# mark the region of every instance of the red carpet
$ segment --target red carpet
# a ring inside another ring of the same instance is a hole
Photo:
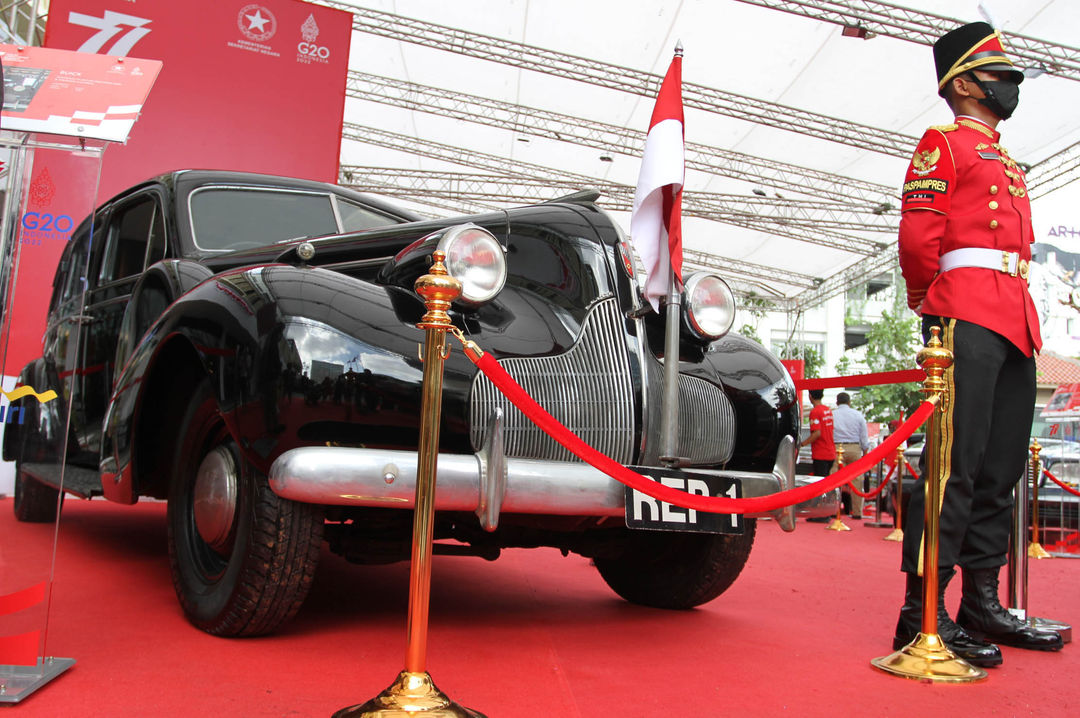
[[[980,684],[932,685],[888,676],[869,667],[870,658],[887,654],[902,588],[898,544],[880,540],[888,532],[848,520],[854,530],[840,534],[802,521],[793,535],[763,521],[748,568],[728,593],[699,610],[675,613],[632,606],[613,595],[586,560],[549,550],[511,551],[492,564],[479,559],[436,557],[428,667],[438,686],[460,703],[493,717],[752,716],[1075,715],[1080,706],[1080,646],[1069,644],[1058,654],[1004,649],[1005,663]],[[395,678],[403,662],[408,566],[372,567],[352,566],[327,553],[312,593],[298,618],[276,637],[242,640],[215,639],[187,625],[172,593],[167,562],[163,503],[123,507],[68,499],[60,535],[47,653],[78,660],[72,669],[18,705],[4,708],[14,718],[69,716],[324,716],[375,696]],[[1058,558],[1031,562],[1030,603],[1034,614],[1080,624],[1080,561]],[[9,498],[0,502],[0,588],[14,591],[13,576],[30,575],[20,556],[28,549],[41,556],[52,528],[15,523]],[[0,635],[28,629],[1,619]]]

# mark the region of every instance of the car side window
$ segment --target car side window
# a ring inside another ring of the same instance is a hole
[[[379,227],[389,226],[400,223],[400,219],[394,218],[365,206],[353,202],[338,196],[335,198],[338,212],[344,232],[359,231]]]
[[[55,308],[78,296],[84,289],[91,243],[90,238],[91,223],[87,222],[78,229],[72,239],[68,249],[63,253],[57,273],[54,280],[54,289],[50,307]],[[101,234],[99,229],[95,234]]]
[[[164,253],[164,231],[161,212],[155,196],[147,194],[114,210],[98,275],[98,285],[117,281],[141,273],[148,259],[155,252]]]

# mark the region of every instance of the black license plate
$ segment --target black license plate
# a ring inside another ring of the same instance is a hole
[[[743,515],[715,513],[687,509],[652,498],[630,487],[625,485],[625,523],[630,528],[651,530],[739,534],[744,532]],[[737,479],[679,470],[650,467],[629,467],[658,483],[692,494],[732,498],[742,498],[741,482]]]

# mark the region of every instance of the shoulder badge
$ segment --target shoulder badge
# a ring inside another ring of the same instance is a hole
[[[937,167],[937,163],[941,156],[941,152],[940,148],[935,147],[927,150],[916,151],[911,159],[912,171],[919,176],[924,176],[934,171]]]
[[[954,131],[958,129],[958,125],[954,123],[952,124],[931,126],[929,129],[939,131],[944,133]]]

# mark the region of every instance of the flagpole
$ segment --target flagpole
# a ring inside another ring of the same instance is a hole
[[[681,295],[674,266],[669,268],[670,274],[666,310],[664,353],[664,377],[661,410],[661,424],[660,461],[672,469],[680,464],[678,452],[679,420],[679,392],[678,388],[679,368],[679,350],[681,315]],[[680,40],[675,46],[675,56],[682,58],[683,48]]]
[[[678,387],[681,294],[678,290],[675,274],[672,272],[666,306],[666,318],[664,352],[664,376],[661,421],[660,461],[671,468],[678,467],[679,397]]]

